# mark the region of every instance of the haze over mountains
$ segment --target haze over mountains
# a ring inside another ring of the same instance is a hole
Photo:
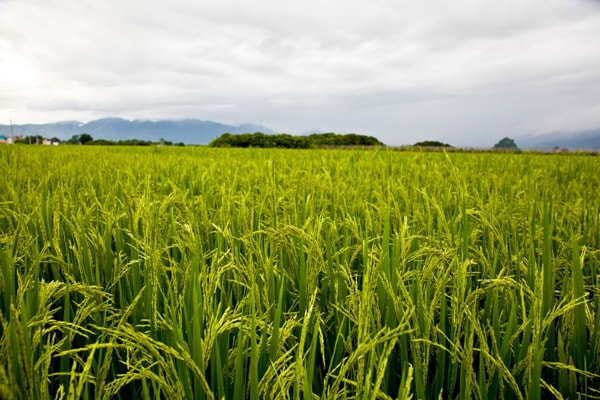
[[[248,133],[261,132],[269,134],[277,132],[267,127],[256,124],[231,125],[213,121],[192,119],[152,121],[144,120],[129,120],[121,118],[104,118],[85,123],[74,121],[68,121],[40,124],[4,125],[0,125],[0,135],[11,135],[11,133],[22,136],[40,135],[48,138],[57,137],[62,140],[68,140],[71,136],[86,133],[92,135],[95,139],[120,140],[137,139],[155,141],[163,139],[173,142],[182,142],[186,144],[207,144],[212,140],[224,133]],[[600,128],[573,132],[558,131],[540,135],[518,136],[507,135],[513,138],[521,149],[552,149],[556,147],[574,150],[600,150]],[[397,143],[385,143],[391,145],[413,144],[403,142],[400,132]],[[321,133],[318,128],[305,133]],[[424,141],[436,138],[423,138]]]
[[[85,123],[73,121],[39,124],[7,125],[0,125],[0,135],[10,135],[12,130],[13,134],[22,136],[39,135],[49,138],[56,137],[62,140],[68,140],[71,136],[86,133],[92,135],[94,139],[121,140],[136,139],[156,141],[163,139],[174,142],[182,142],[188,144],[206,144],[223,133],[244,133],[251,132],[276,133],[263,126],[252,124],[230,125],[217,122],[192,119],[155,121],[139,120],[132,121],[120,118],[104,118]]]
[[[520,137],[515,139],[518,146],[522,148],[531,149],[551,149],[556,147],[574,150],[580,149],[583,150],[600,150],[600,128],[598,129],[585,130],[574,132],[570,132],[558,131],[540,135]]]

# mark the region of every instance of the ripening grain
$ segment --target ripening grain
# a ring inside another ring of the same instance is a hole
[[[31,399],[185,398],[194,399],[280,399],[499,398],[600,398],[600,195],[600,157],[570,155],[421,153],[378,151],[218,149],[200,148],[115,148],[7,146],[0,148],[0,342],[0,398]]]

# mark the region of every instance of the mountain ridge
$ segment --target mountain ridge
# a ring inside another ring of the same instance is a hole
[[[57,137],[62,140],[67,140],[74,135],[85,133],[92,135],[94,139],[121,140],[137,139],[155,141],[162,139],[174,142],[182,142],[188,144],[206,144],[217,137],[224,133],[244,133],[253,132],[276,133],[272,130],[262,125],[248,123],[233,125],[207,120],[192,119],[160,120],[155,121],[147,120],[131,120],[115,117],[107,117],[86,122],[74,121],[64,121],[36,124],[0,125],[0,134],[8,136],[12,134],[20,136],[27,136],[40,135],[48,138]]]
[[[181,142],[188,144],[205,145],[224,133],[249,133],[260,132],[268,134],[278,133],[262,125],[249,123],[234,125],[209,120],[191,119],[148,120],[138,119],[130,120],[118,117],[107,117],[86,122],[74,121],[64,121],[36,124],[0,125],[0,135],[9,136],[13,134],[20,136],[31,136],[40,135],[47,138],[57,137],[61,140],[67,140],[73,136],[88,133],[96,139],[103,139],[115,141],[137,139],[157,142],[162,139],[173,142]],[[568,132],[564,131],[556,131],[535,135],[519,135],[511,136],[521,149],[549,150],[557,148],[573,150],[600,150],[600,128]],[[302,133],[322,133],[318,128]]]
[[[572,150],[600,150],[600,128],[595,129],[589,129],[571,132],[559,131],[555,131],[538,135],[531,135],[519,137],[515,137],[515,141],[520,148],[545,150],[556,148],[562,148]]]

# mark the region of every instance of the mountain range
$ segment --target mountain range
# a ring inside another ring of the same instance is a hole
[[[573,150],[600,150],[600,129],[594,129],[571,132],[557,131],[540,135],[518,137],[514,140],[520,148],[527,149],[546,149],[561,148]]]
[[[8,136],[12,134],[23,136],[40,135],[47,138],[57,137],[62,140],[67,140],[74,135],[88,133],[95,139],[120,140],[137,139],[155,141],[162,139],[173,142],[182,142],[186,144],[207,144],[214,139],[224,133],[248,133],[261,132],[269,134],[276,132],[262,125],[252,124],[230,125],[214,121],[193,119],[151,121],[145,120],[130,120],[119,118],[104,118],[84,123],[77,121],[68,121],[40,124],[0,125],[0,135]],[[559,131],[538,135],[518,136],[513,138],[520,149],[532,149],[547,150],[555,148],[561,148],[573,150],[600,150],[600,129],[594,129],[570,132]],[[306,133],[322,132],[316,129]]]
[[[41,124],[5,125],[0,125],[0,134],[5,136],[12,135],[27,136],[40,135],[47,138],[57,137],[62,140],[67,140],[74,135],[85,133],[90,134],[94,139],[121,140],[135,139],[155,141],[162,139],[174,142],[182,142],[186,144],[205,144],[224,133],[252,133],[257,132],[276,133],[270,129],[260,125],[250,124],[230,125],[217,122],[192,119],[152,121],[142,120],[128,120],[120,118],[104,118],[84,123],[77,121],[67,121]]]

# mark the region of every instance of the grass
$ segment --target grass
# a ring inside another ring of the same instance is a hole
[[[0,265],[0,399],[196,398],[201,399],[389,399],[600,398],[600,321],[599,298],[600,237],[599,162],[598,157],[521,154],[436,153],[346,150],[297,151],[252,149],[32,147],[7,146],[0,149]]]

